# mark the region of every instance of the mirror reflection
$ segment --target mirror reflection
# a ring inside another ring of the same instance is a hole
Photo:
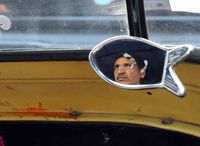
[[[142,83],[142,79],[144,79],[146,71],[148,65],[148,61],[146,60],[143,61],[140,56],[135,53],[134,56],[131,55],[127,53],[123,53],[117,57],[116,58],[114,62],[114,77],[115,81],[119,83],[126,84],[134,85]]]
[[[166,51],[159,48],[153,45],[136,40],[124,39],[119,39],[121,40],[117,40],[109,42],[100,47],[96,53],[95,52],[94,60],[97,66],[97,67],[100,71],[102,73],[109,79],[118,83],[129,85],[134,85],[151,84],[160,83],[162,79],[164,64],[165,61]]]
[[[181,61],[186,57],[193,51],[193,47],[189,44],[185,44],[177,46],[169,47],[165,47],[148,40],[141,38],[130,36],[117,36],[106,40],[102,42],[92,49],[89,55],[89,60],[91,65],[98,75],[107,82],[114,86],[119,87],[125,89],[137,89],[160,88],[165,88],[178,96],[185,96],[186,91],[183,85],[173,69],[175,69],[175,65]]]

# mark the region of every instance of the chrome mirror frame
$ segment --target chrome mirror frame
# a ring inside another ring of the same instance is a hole
[[[108,39],[100,43],[96,46],[93,48],[89,54],[89,61],[91,65],[97,74],[104,80],[110,84],[117,87],[125,89],[139,89],[160,88],[165,88],[178,96],[182,97],[185,96],[186,92],[185,88],[176,74],[174,70],[174,66],[179,62],[183,60],[187,55],[189,55],[193,48],[192,46],[188,44],[176,46],[174,47],[165,47],[156,43],[143,38],[136,37],[124,35],[120,36],[116,36]],[[96,61],[95,56],[98,52],[100,50],[105,46],[110,43],[114,41],[122,40],[125,39],[141,42],[152,46],[159,49],[160,49],[167,52],[166,53],[163,70],[161,82],[159,83],[151,84],[131,85],[127,85],[115,82],[116,81],[112,80],[104,75],[100,70],[98,66]]]

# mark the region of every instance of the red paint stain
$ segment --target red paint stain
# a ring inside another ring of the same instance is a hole
[[[47,120],[49,120],[49,118],[58,118],[73,119],[75,120],[81,117],[82,117],[83,113],[81,113],[72,109],[73,108],[65,109],[64,108],[64,112],[46,112],[49,110],[45,108],[42,108],[42,103],[38,103],[39,105],[39,107],[35,108],[37,107],[31,107],[24,109],[19,109],[13,108],[14,111],[17,111],[15,112],[8,112],[7,111],[6,116],[10,115],[13,116],[13,115],[15,116],[19,116],[20,118],[27,117],[43,117]]]
[[[43,108],[42,105],[42,103],[40,101],[38,104],[38,107],[29,107],[25,109],[27,112],[44,112],[48,110],[47,108]]]
[[[72,119],[76,120],[82,116],[82,114],[79,114],[79,116],[73,116],[69,113],[61,112],[8,112],[10,113],[5,113],[6,115],[4,116],[19,116],[20,118],[29,117],[42,117],[46,119],[47,120],[49,120],[49,118],[56,118],[60,119],[58,118]]]
[[[12,86],[8,85],[4,87],[6,87],[6,89],[10,90],[14,90],[14,88]]]

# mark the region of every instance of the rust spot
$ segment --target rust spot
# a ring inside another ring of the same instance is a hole
[[[6,89],[10,90],[14,90],[14,88],[12,86],[8,85],[4,87],[6,87]]]

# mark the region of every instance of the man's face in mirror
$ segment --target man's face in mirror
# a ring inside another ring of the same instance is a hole
[[[116,82],[124,84],[135,85],[140,84],[140,80],[145,77],[145,71],[141,71],[135,59],[133,58],[119,57],[121,58],[116,59],[114,66],[114,77]]]

